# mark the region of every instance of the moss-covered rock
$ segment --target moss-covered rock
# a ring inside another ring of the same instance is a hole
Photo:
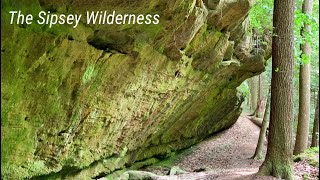
[[[144,1],[119,0],[115,1],[49,0],[12,1],[4,0],[2,4],[1,65],[1,147],[1,175],[2,179],[23,179],[27,178],[52,179],[66,178],[71,179],[84,179],[104,175],[120,169],[142,166],[136,163],[145,161],[155,156],[164,157],[174,151],[189,147],[218,131],[230,127],[237,119],[241,112],[242,95],[235,90],[244,80],[264,70],[264,50],[257,54],[250,54],[252,48],[246,41],[251,38],[249,33],[242,33],[235,36],[235,32],[246,32],[246,24],[238,20],[245,19],[251,3],[238,0],[240,3],[247,3],[246,13],[239,12],[235,21],[220,19],[219,26],[208,22],[214,22],[206,4],[196,0],[178,0],[174,1],[160,0]],[[61,25],[54,28],[32,24],[21,26],[9,24],[8,10],[20,9],[26,12],[35,13],[41,10],[48,10],[58,13],[84,13],[88,10],[116,10],[121,13],[159,13],[161,22],[156,25],[88,25],[83,22],[76,28]],[[232,1],[226,16],[238,9],[233,9],[238,1]],[[209,1],[211,9],[217,1]],[[158,162],[154,159],[147,164]],[[228,9],[228,3],[222,6]]]

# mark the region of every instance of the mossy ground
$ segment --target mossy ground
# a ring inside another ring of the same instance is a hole
[[[315,167],[318,167],[319,169],[319,147],[314,147],[310,148],[306,150],[302,153],[298,155],[294,156],[294,161],[297,162],[303,160],[307,160],[307,162],[311,165]]]

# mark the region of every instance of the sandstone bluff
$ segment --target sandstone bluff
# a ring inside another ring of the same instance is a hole
[[[41,179],[87,179],[104,176],[118,170],[133,169],[146,164],[151,164],[175,151],[189,147],[220,130],[228,128],[235,123],[241,112],[242,94],[236,89],[244,80],[264,71],[266,60],[270,54],[270,48],[261,45],[259,49],[253,49],[248,20],[248,12],[253,4],[252,0],[121,0],[84,1],[80,0],[32,0],[28,2],[3,0],[2,5],[1,32],[1,94],[1,138],[2,142],[1,165],[1,179],[24,179],[28,178]],[[80,22],[77,28],[62,26],[51,27],[36,25],[10,25],[10,16],[9,11],[18,9],[35,15],[42,10],[66,14],[83,14],[87,11],[103,10],[137,14],[160,14],[159,25],[90,25]]]

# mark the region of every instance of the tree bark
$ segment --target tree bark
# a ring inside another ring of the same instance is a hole
[[[261,74],[259,74],[258,79],[258,95],[257,99],[258,97],[257,102],[261,101],[262,96],[261,95]]]
[[[278,178],[289,179],[293,179],[293,110],[293,86],[294,54],[294,36],[293,31],[294,23],[293,18],[294,16],[295,0],[274,0],[274,6],[273,23],[274,31],[272,41],[272,69],[271,92],[271,99],[270,122],[268,140],[268,147],[265,160],[259,170],[258,174],[263,175],[270,175]]]
[[[252,116],[248,118],[256,125],[260,127],[262,127],[263,121],[263,119],[261,118],[259,118]]]
[[[250,93],[250,97],[251,101],[250,110],[252,111],[256,110],[258,95],[258,89],[257,84],[258,86],[258,81],[257,76],[255,76],[249,79],[250,85],[249,83]]]
[[[266,104],[266,97],[263,98],[258,101],[257,100],[257,104],[254,112],[249,115],[249,116],[253,116],[254,117],[259,118],[261,119],[264,115],[265,108]]]
[[[266,105],[266,101],[267,97],[263,97],[258,103],[256,109],[252,114],[248,115],[248,118],[254,123],[260,127],[261,127],[263,118],[265,111]]]
[[[265,139],[266,135],[266,131],[268,127],[269,123],[269,117],[270,99],[269,100],[270,89],[269,91],[266,100],[266,105],[263,119],[259,135],[259,137],[257,145],[255,152],[253,156],[253,158],[259,160],[263,158],[263,146]]]
[[[262,87],[261,82],[262,84],[262,79],[261,74],[258,76],[256,76],[251,78],[251,85],[250,89],[251,97],[251,104],[250,109],[253,110],[255,110],[248,116],[253,116],[261,119],[263,116],[265,110],[266,100],[265,102],[265,98],[266,97],[262,98]]]
[[[319,137],[318,139],[319,135],[319,89],[318,91],[317,102],[315,110],[315,115],[314,120],[313,131],[312,136],[311,147],[314,147],[319,146]]]
[[[267,97],[263,97],[263,98],[259,100],[259,102],[257,106],[255,117],[259,118],[263,118],[265,112],[266,104]]]
[[[294,153],[296,155],[301,153],[306,149],[308,148],[309,123],[310,115],[310,62],[305,64],[301,63],[300,67],[299,80],[299,107],[298,122],[296,138]],[[302,9],[302,13],[311,15],[312,13],[312,0],[304,0]],[[310,61],[311,53],[311,48],[310,43],[306,42],[301,46],[302,52],[302,53],[306,55],[309,59]],[[309,33],[311,32],[311,27],[310,25],[305,23],[301,33],[303,37],[304,32]]]

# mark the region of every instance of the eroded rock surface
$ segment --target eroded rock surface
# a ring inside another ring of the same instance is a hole
[[[1,94],[1,138],[2,142],[1,165],[2,179],[47,178],[86,179],[103,176],[116,170],[150,164],[174,151],[191,146],[216,132],[229,127],[236,121],[241,112],[242,95],[237,91],[237,87],[246,79],[264,71],[266,53],[262,48],[252,52],[251,35],[248,29],[247,14],[252,4],[252,0],[209,0],[204,2],[200,0],[145,0],[139,1],[127,0],[103,1],[63,0],[33,0],[29,2],[4,0],[2,4],[1,32]],[[58,13],[83,13],[94,10],[114,10],[139,14],[156,13],[160,14],[160,23],[156,25],[88,25],[83,22],[76,28],[61,26],[50,28],[33,24],[24,26],[10,25],[8,10],[19,9],[31,13],[37,13],[41,10],[48,10]],[[217,15],[218,10],[223,14]]]

